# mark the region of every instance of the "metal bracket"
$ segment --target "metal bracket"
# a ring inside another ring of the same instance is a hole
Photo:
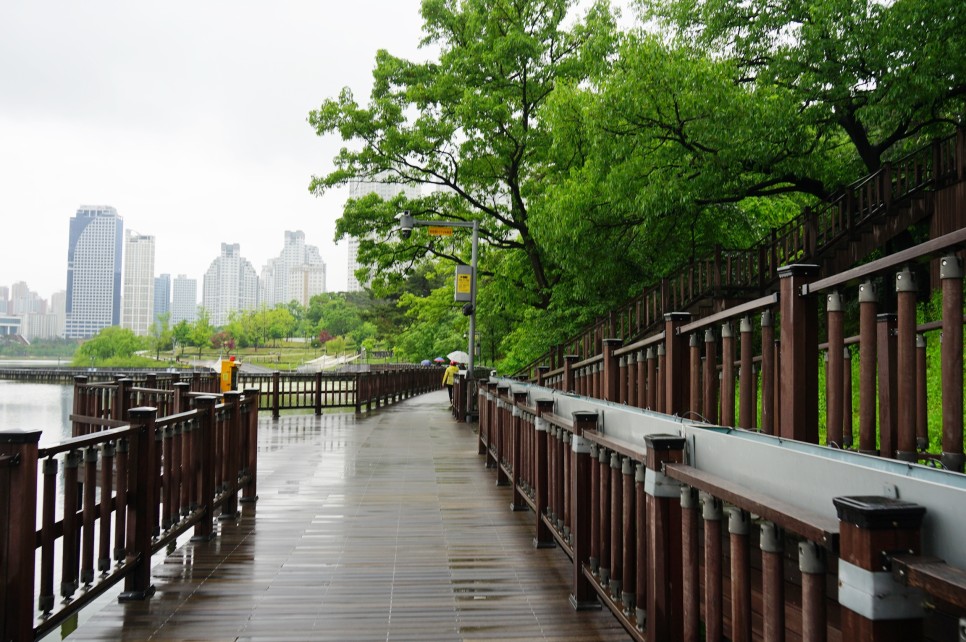
[[[889,572],[874,572],[866,570],[847,562],[840,560],[838,577],[839,583],[839,604],[870,620],[894,620],[920,618],[924,615],[922,592],[918,589],[907,587],[897,583]]]

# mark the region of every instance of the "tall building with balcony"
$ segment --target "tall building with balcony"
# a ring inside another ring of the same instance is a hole
[[[122,243],[123,239],[123,220],[114,208],[109,206],[81,206],[70,221],[67,263],[66,338],[87,338],[95,335],[103,328],[119,324],[120,320]]]
[[[318,247],[305,244],[305,236],[302,230],[285,232],[284,246],[279,256],[268,261],[263,267],[259,281],[259,304],[268,307],[273,307],[278,304],[286,304],[294,300],[306,307],[312,296],[325,292],[325,280],[326,268]]]
[[[154,319],[154,274],[155,240],[153,236],[139,234],[129,230],[126,235],[123,281],[122,316],[122,327],[130,329],[138,336],[146,336]]]
[[[202,304],[207,311],[212,325],[217,326],[226,325],[230,312],[237,311],[255,310],[258,302],[258,277],[250,262],[241,256],[239,244],[221,243],[221,256],[214,260],[204,276],[202,296]]]
[[[172,283],[172,293],[170,326],[172,327],[182,321],[193,324],[197,318],[198,301],[197,296],[197,280],[188,278],[182,274],[176,277]]]
[[[349,198],[356,199],[372,194],[378,195],[382,200],[387,201],[401,193],[408,199],[418,198],[421,194],[420,185],[405,185],[381,181],[379,175],[369,180],[352,180],[349,184]],[[351,236],[348,240],[348,271],[347,292],[361,292],[368,284],[359,282],[356,272],[363,266],[358,262],[359,239]]]

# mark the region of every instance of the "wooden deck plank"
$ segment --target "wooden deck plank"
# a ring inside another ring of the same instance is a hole
[[[218,523],[218,537],[209,543],[186,543],[153,569],[156,596],[142,603],[108,603],[95,614],[88,613],[68,640],[567,640],[572,642],[629,639],[608,611],[574,612],[568,602],[571,571],[567,557],[557,549],[533,549],[533,514],[509,512],[509,489],[499,488],[476,451],[476,438],[467,425],[454,422],[446,409],[446,395],[438,391],[361,418],[348,413],[261,420],[259,444],[259,500],[255,506],[245,505],[238,520]]]

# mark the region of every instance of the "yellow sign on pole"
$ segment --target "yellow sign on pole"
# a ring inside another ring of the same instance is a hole
[[[468,273],[457,274],[456,290],[457,294],[471,294],[471,275]]]
[[[428,231],[431,236],[453,236],[453,228],[444,226],[428,226]]]

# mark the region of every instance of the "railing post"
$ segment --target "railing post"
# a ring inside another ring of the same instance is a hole
[[[897,298],[897,369],[904,375],[898,378],[896,407],[898,423],[897,428],[896,456],[899,460],[917,462],[916,441],[916,305],[917,286],[913,273],[906,267],[895,276],[895,283]]]
[[[739,387],[739,409],[738,426],[750,430],[754,430],[756,417],[755,404],[757,393],[755,382],[753,361],[752,328],[750,317],[744,315],[739,324],[740,338],[740,365],[738,373]]]
[[[189,400],[190,384],[186,382],[179,382],[171,384],[174,392],[174,399],[173,410],[174,414],[178,414],[187,411],[190,404]]]
[[[591,482],[590,442],[583,437],[583,431],[596,429],[598,417],[597,412],[579,411],[573,413],[573,434],[571,444],[571,459],[570,494],[572,499],[573,549],[574,554],[572,592],[570,596],[570,603],[575,610],[587,610],[600,608],[593,586],[585,575],[585,565],[589,573],[591,510]]]
[[[802,286],[812,281],[818,271],[818,265],[796,264],[779,268],[780,287],[781,331],[780,335],[781,349],[780,365],[781,371],[781,437],[818,444],[818,367],[816,319],[817,306],[814,296],[802,296]]]
[[[228,415],[223,456],[226,460],[227,465],[223,468],[226,494],[218,520],[231,520],[236,518],[238,514],[238,475],[241,468],[240,450],[240,440],[243,427],[241,417],[241,392],[232,390],[224,393],[224,398]]]
[[[533,543],[535,548],[551,548],[555,546],[555,542],[544,518],[548,514],[549,496],[548,437],[548,425],[542,414],[553,412],[554,404],[553,399],[538,399],[536,403],[537,413],[535,424],[536,437],[534,471],[536,514],[536,531]]]
[[[842,640],[867,640],[873,642],[896,642],[920,638],[923,613],[921,591],[903,586],[894,580],[890,571],[890,556],[895,553],[920,555],[920,527],[926,508],[912,503],[883,497],[861,496],[833,498],[840,522],[839,584],[838,599],[841,606]]]
[[[578,360],[578,355],[564,355],[563,392],[576,392],[575,379],[573,366]]]
[[[878,382],[880,455],[884,457],[895,458],[898,444],[897,401],[896,391],[898,383],[898,373],[896,368],[897,348],[896,326],[897,319],[895,314],[887,313],[877,315],[877,366]]]
[[[249,388],[242,391],[248,402],[247,425],[241,428],[247,431],[246,450],[243,454],[243,464],[248,475],[249,479],[243,489],[241,503],[254,503],[258,500],[257,490],[258,429],[259,388]]]
[[[704,531],[704,605],[706,640],[723,640],[723,613],[722,568],[723,561],[722,548],[722,504],[720,500],[709,493],[702,491],[699,496],[702,507],[702,516]]]
[[[665,384],[665,403],[662,411],[667,414],[682,415],[689,409],[688,397],[689,391],[689,378],[688,374],[689,358],[688,338],[680,335],[678,329],[691,319],[691,314],[686,312],[671,312],[665,314],[665,355],[666,372],[663,377]]]
[[[770,310],[766,310],[761,313],[761,353],[762,357],[761,364],[761,420],[760,425],[762,433],[769,434],[775,434],[774,420],[775,362],[773,317]]]
[[[319,417],[322,413],[322,371],[315,372],[314,381],[314,401],[315,415]],[[371,406],[367,406],[367,409],[371,409]]]
[[[860,340],[859,353],[859,453],[877,455],[878,451],[876,440],[876,383],[878,342],[877,333],[878,298],[872,281],[867,280],[859,286],[859,336]]]
[[[963,413],[963,327],[962,321],[963,299],[963,270],[962,263],[957,255],[950,254],[941,258],[940,273],[942,293],[942,343],[941,347],[942,397],[942,464],[947,469],[959,472],[964,472]],[[964,130],[960,128],[957,140],[962,142]],[[960,168],[964,164],[960,158]]]
[[[605,400],[617,403],[619,402],[619,388],[620,376],[619,357],[615,356],[615,351],[623,345],[622,339],[611,338],[603,340],[603,384],[600,396]]]
[[[846,374],[844,370],[844,309],[838,291],[833,291],[827,296],[826,305],[828,343],[827,356],[826,398],[827,402],[827,434],[826,439],[827,445],[843,447],[843,426],[844,410],[843,381]]]
[[[785,639],[785,584],[783,531],[772,522],[761,522],[760,527],[760,537],[762,589],[762,625],[764,642],[778,642]]]
[[[156,467],[156,447],[155,430],[156,408],[140,407],[128,410],[131,426],[130,462],[128,468],[127,498],[128,502],[125,553],[125,563],[134,565],[132,572],[125,577],[124,590],[119,596],[119,601],[142,600],[154,594],[155,588],[151,583],[152,534],[155,525],[153,518],[156,506],[157,486],[160,475]]]
[[[713,330],[707,327],[704,334],[704,344],[705,348],[703,386],[702,414],[706,421],[713,424],[718,424],[719,374],[717,368],[717,345]]]
[[[690,378],[690,414],[692,420],[698,420],[703,417],[702,408],[702,400],[703,402],[701,383],[702,374],[701,359],[701,343],[698,332],[692,332],[689,338],[689,344],[690,364],[689,368]]]
[[[523,462],[522,452],[523,412],[519,405],[527,403],[528,392],[513,392],[514,405],[512,411],[511,446],[510,460],[511,476],[511,511],[521,511],[529,509],[522,495],[521,481]]]
[[[734,507],[729,513],[729,533],[731,564],[730,570],[731,582],[731,623],[732,627],[730,639],[734,642],[752,642],[752,596],[750,550],[750,538],[751,522],[749,513]]]
[[[36,513],[38,493],[38,447],[41,431],[7,432],[0,434],[0,640],[34,640],[33,632],[36,535]]]
[[[644,437],[647,448],[645,480],[646,506],[647,567],[648,573],[646,639],[650,642],[659,642],[667,640],[681,640],[683,636],[683,604],[681,556],[682,545],[681,524],[681,484],[665,475],[662,469],[666,463],[683,463],[685,438],[675,435],[648,435]]]
[[[209,541],[213,536],[213,503],[215,492],[216,465],[214,448],[215,440],[215,407],[218,399],[213,396],[194,397],[194,404],[198,411],[198,427],[195,433],[195,444],[192,469],[197,478],[195,500],[203,513],[195,528],[192,541]]]
[[[280,372],[275,370],[272,374],[272,417],[275,419],[279,418],[280,414]]]
[[[697,642],[700,638],[700,619],[701,615],[700,596],[699,519],[699,505],[697,492],[692,486],[682,485],[680,492],[680,500],[682,520],[682,614],[683,621],[682,632],[684,642]],[[641,611],[638,615],[638,622],[642,622],[646,603],[641,603]]]
[[[128,413],[130,406],[130,392],[134,382],[131,378],[124,377],[116,380],[116,396],[111,411],[112,419],[119,420],[126,420],[128,417]]]
[[[536,368],[537,373],[536,377],[538,386],[545,387],[545,381],[547,374],[550,370],[550,366],[543,365]]]
[[[816,543],[809,541],[801,541],[799,545],[799,569],[802,575],[802,642],[824,642],[827,638],[827,616],[825,587],[826,569],[824,552]],[[852,638],[845,636],[844,639],[863,640],[867,638],[860,637]]]
[[[722,361],[721,365],[720,394],[721,411],[720,420],[722,426],[735,426],[735,376],[734,372],[735,352],[735,345],[734,333],[730,321],[725,321],[721,326],[722,348]]]

